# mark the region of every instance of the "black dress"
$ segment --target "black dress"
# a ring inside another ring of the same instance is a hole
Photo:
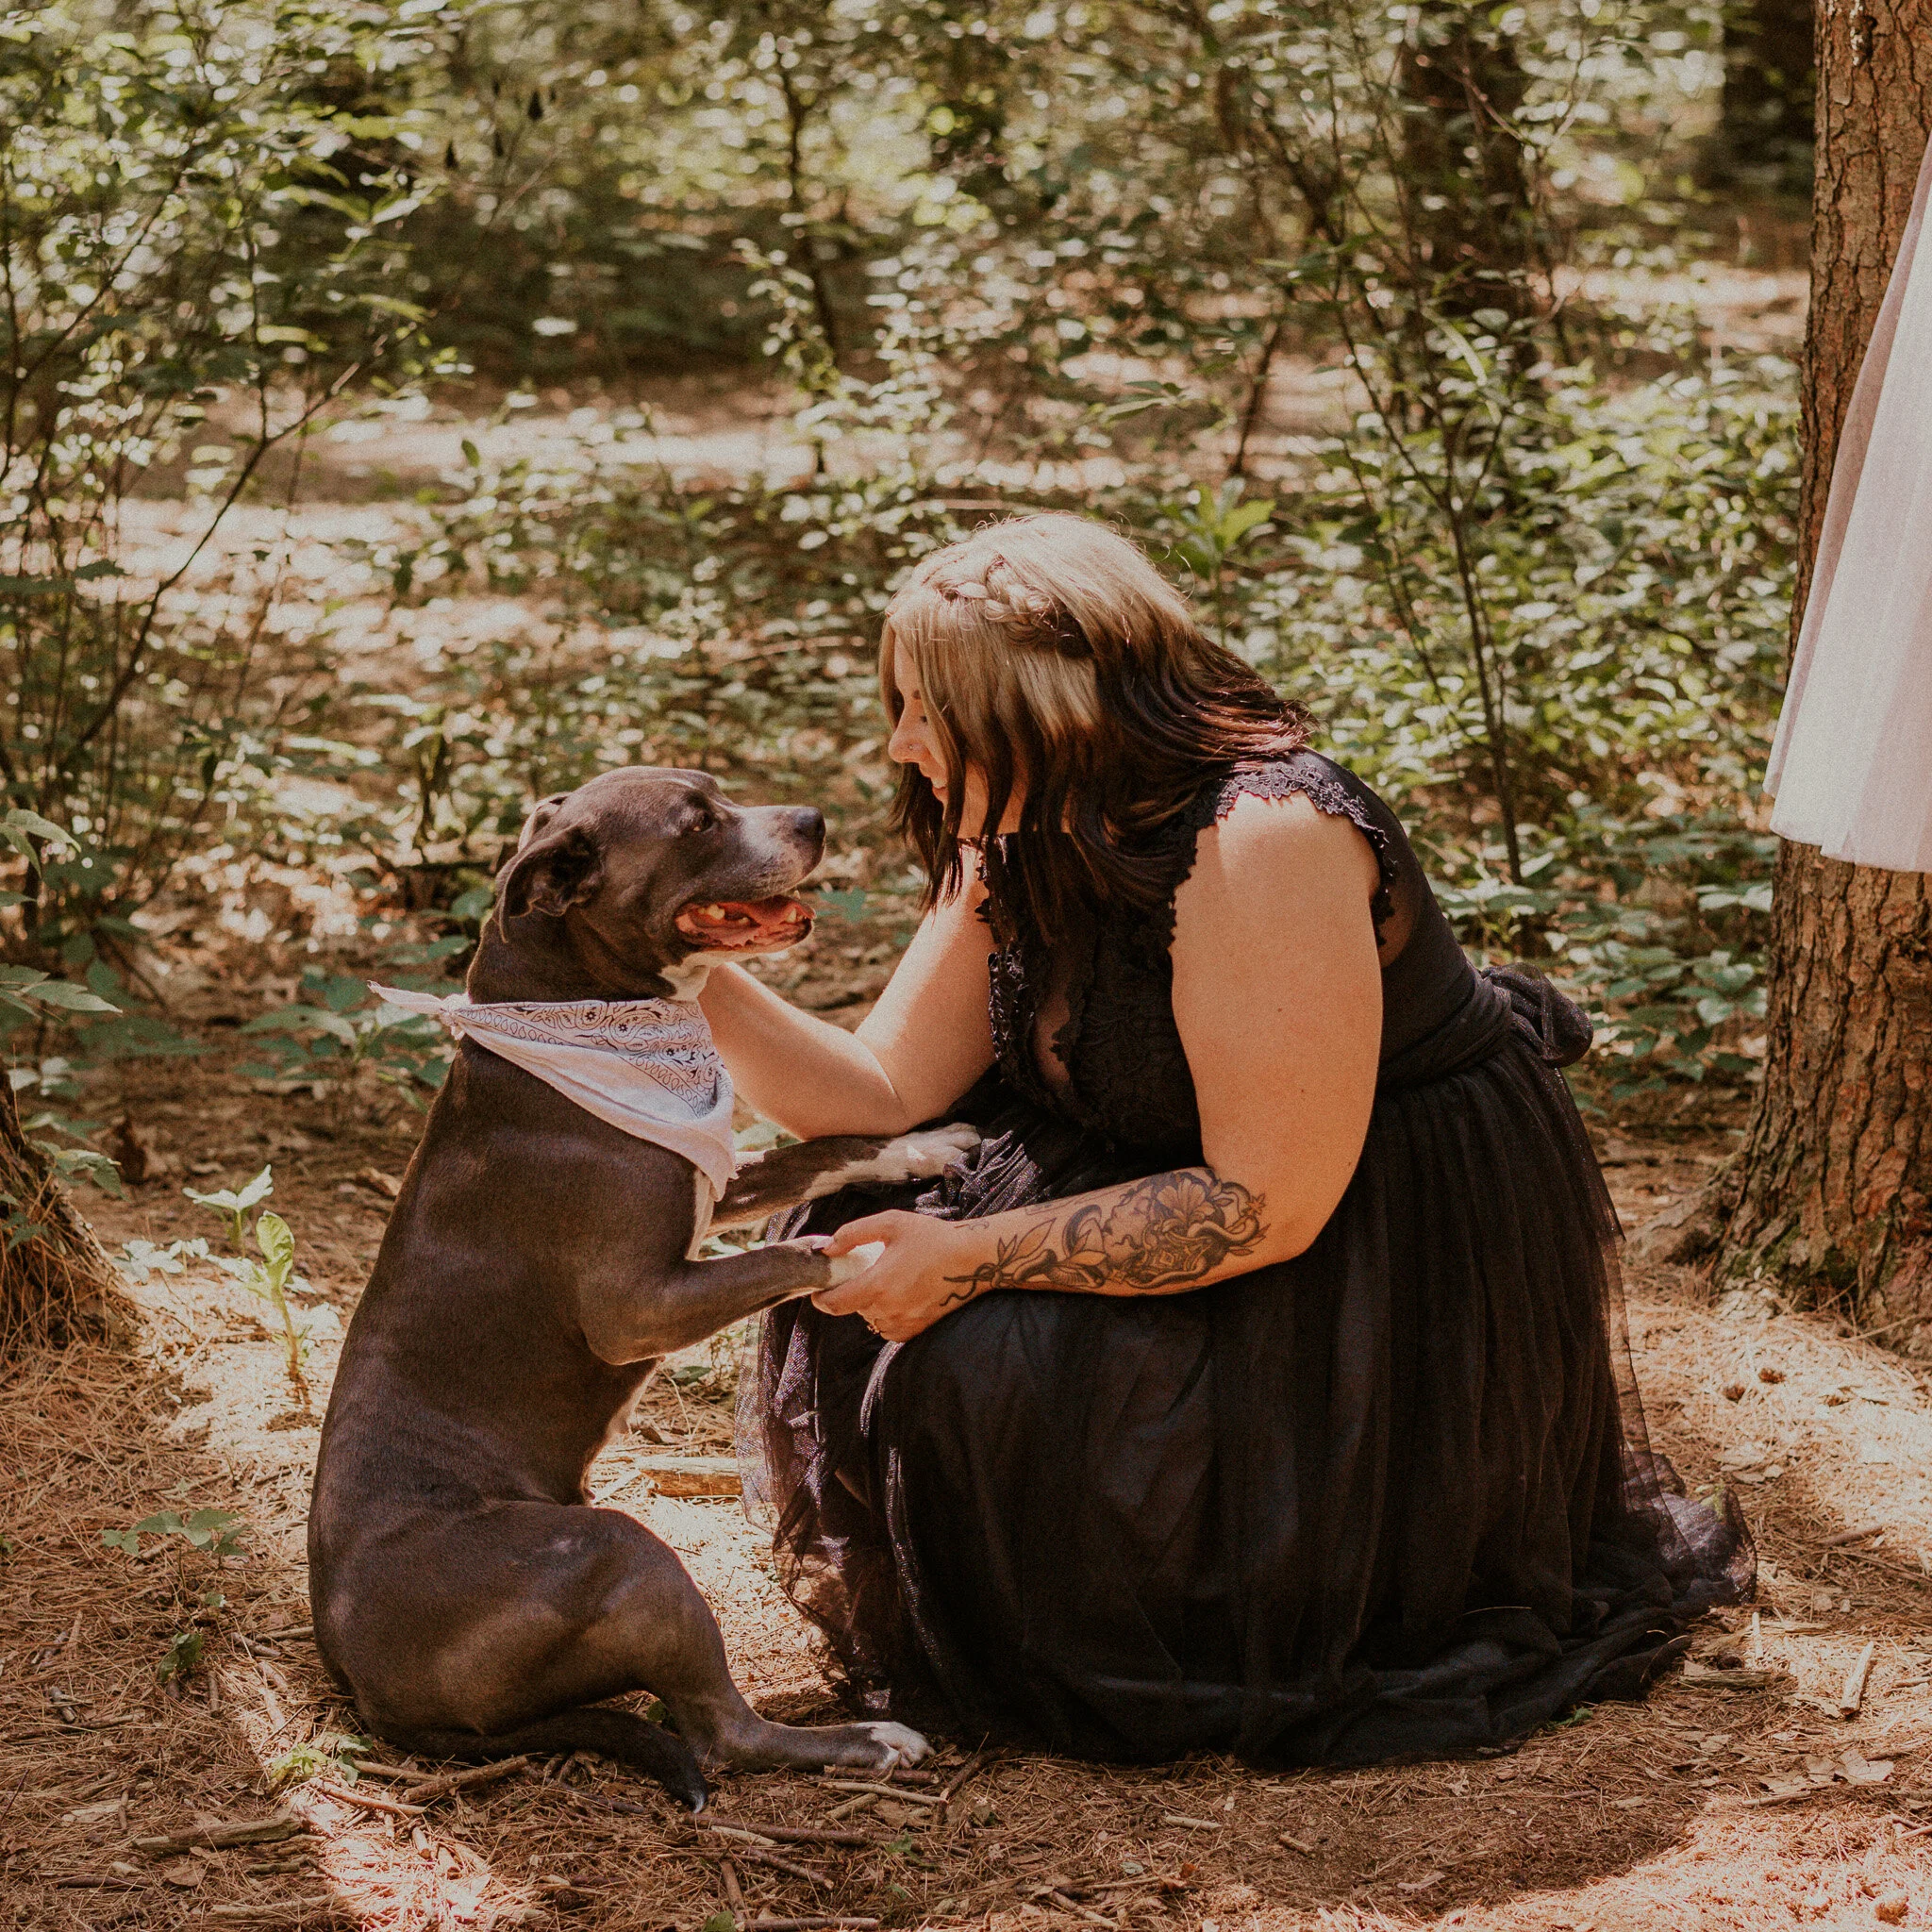
[[[799,1302],[768,1314],[740,1421],[754,1506],[769,1510],[780,1575],[861,1705],[969,1736],[1010,1736],[1077,1755],[1158,1760],[1206,1748],[1279,1763],[1351,1763],[1499,1746],[1580,1702],[1641,1693],[1702,1610],[1750,1592],[1754,1558],[1740,1519],[1686,1498],[1670,1466],[1648,1452],[1628,1365],[1614,1270],[1615,1214],[1557,1063],[1588,1044],[1583,1016],[1525,974],[1479,975],[1466,960],[1393,814],[1357,778],[1321,757],[1301,753],[1215,776],[1157,842],[1176,889],[1191,869],[1196,835],[1241,793],[1301,794],[1357,825],[1377,853],[1384,1019],[1378,1090],[1360,1164],[1329,1224],[1303,1256],[1187,1293],[1139,1299],[1033,1291],[989,1292],[903,1346]],[[891,1204],[957,1218],[986,1215],[1201,1161],[1195,1094],[1172,1013],[1168,919],[1111,917],[1051,949],[1023,935],[993,954],[991,1013],[999,1064],[957,1110],[988,1136],[970,1168],[933,1189],[837,1195],[792,1224],[820,1230]]]

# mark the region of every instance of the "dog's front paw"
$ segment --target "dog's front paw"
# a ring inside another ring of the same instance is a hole
[[[838,1286],[869,1269],[883,1254],[886,1243],[877,1241],[860,1244],[845,1254],[826,1260],[830,1286]]]
[[[898,1137],[885,1143],[870,1164],[880,1181],[899,1182],[936,1177],[958,1165],[980,1146],[982,1138],[976,1129],[962,1124],[954,1124]]]

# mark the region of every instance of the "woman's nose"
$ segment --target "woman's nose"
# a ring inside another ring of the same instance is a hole
[[[889,758],[899,763],[916,763],[921,744],[919,735],[912,724],[908,713],[903,711],[890,737],[886,747]]]

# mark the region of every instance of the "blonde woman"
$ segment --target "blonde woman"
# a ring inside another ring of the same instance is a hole
[[[723,1054],[750,1102],[795,1134],[886,1133],[963,1114],[987,1136],[970,1168],[924,1193],[838,1196],[802,1224],[881,1254],[847,1285],[769,1315],[743,1416],[788,1590],[824,1632],[853,1693],[871,1708],[1098,1757],[1160,1758],[1206,1748],[1283,1762],[1350,1762],[1498,1745],[1579,1701],[1641,1691],[1691,1617],[1747,1588],[1752,1557],[1740,1523],[1689,1502],[1644,1443],[1617,1318],[1613,1211],[1557,1063],[1588,1044],[1582,1016],[1529,976],[1477,974],[1457,942],[1392,813],[1351,774],[1303,748],[1305,719],[1204,632],[1139,549],[1085,519],[1040,515],[992,527],[925,560],[888,608],[880,664],[903,828],[929,877],[925,916],[877,1007],[853,1035],[798,1011],[736,968],[714,974],[704,999]]]

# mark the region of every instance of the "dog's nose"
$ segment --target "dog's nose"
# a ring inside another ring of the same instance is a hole
[[[815,808],[797,808],[791,809],[791,815],[794,831],[801,842],[810,845],[814,850],[822,850],[825,834],[825,825],[823,813]]]

